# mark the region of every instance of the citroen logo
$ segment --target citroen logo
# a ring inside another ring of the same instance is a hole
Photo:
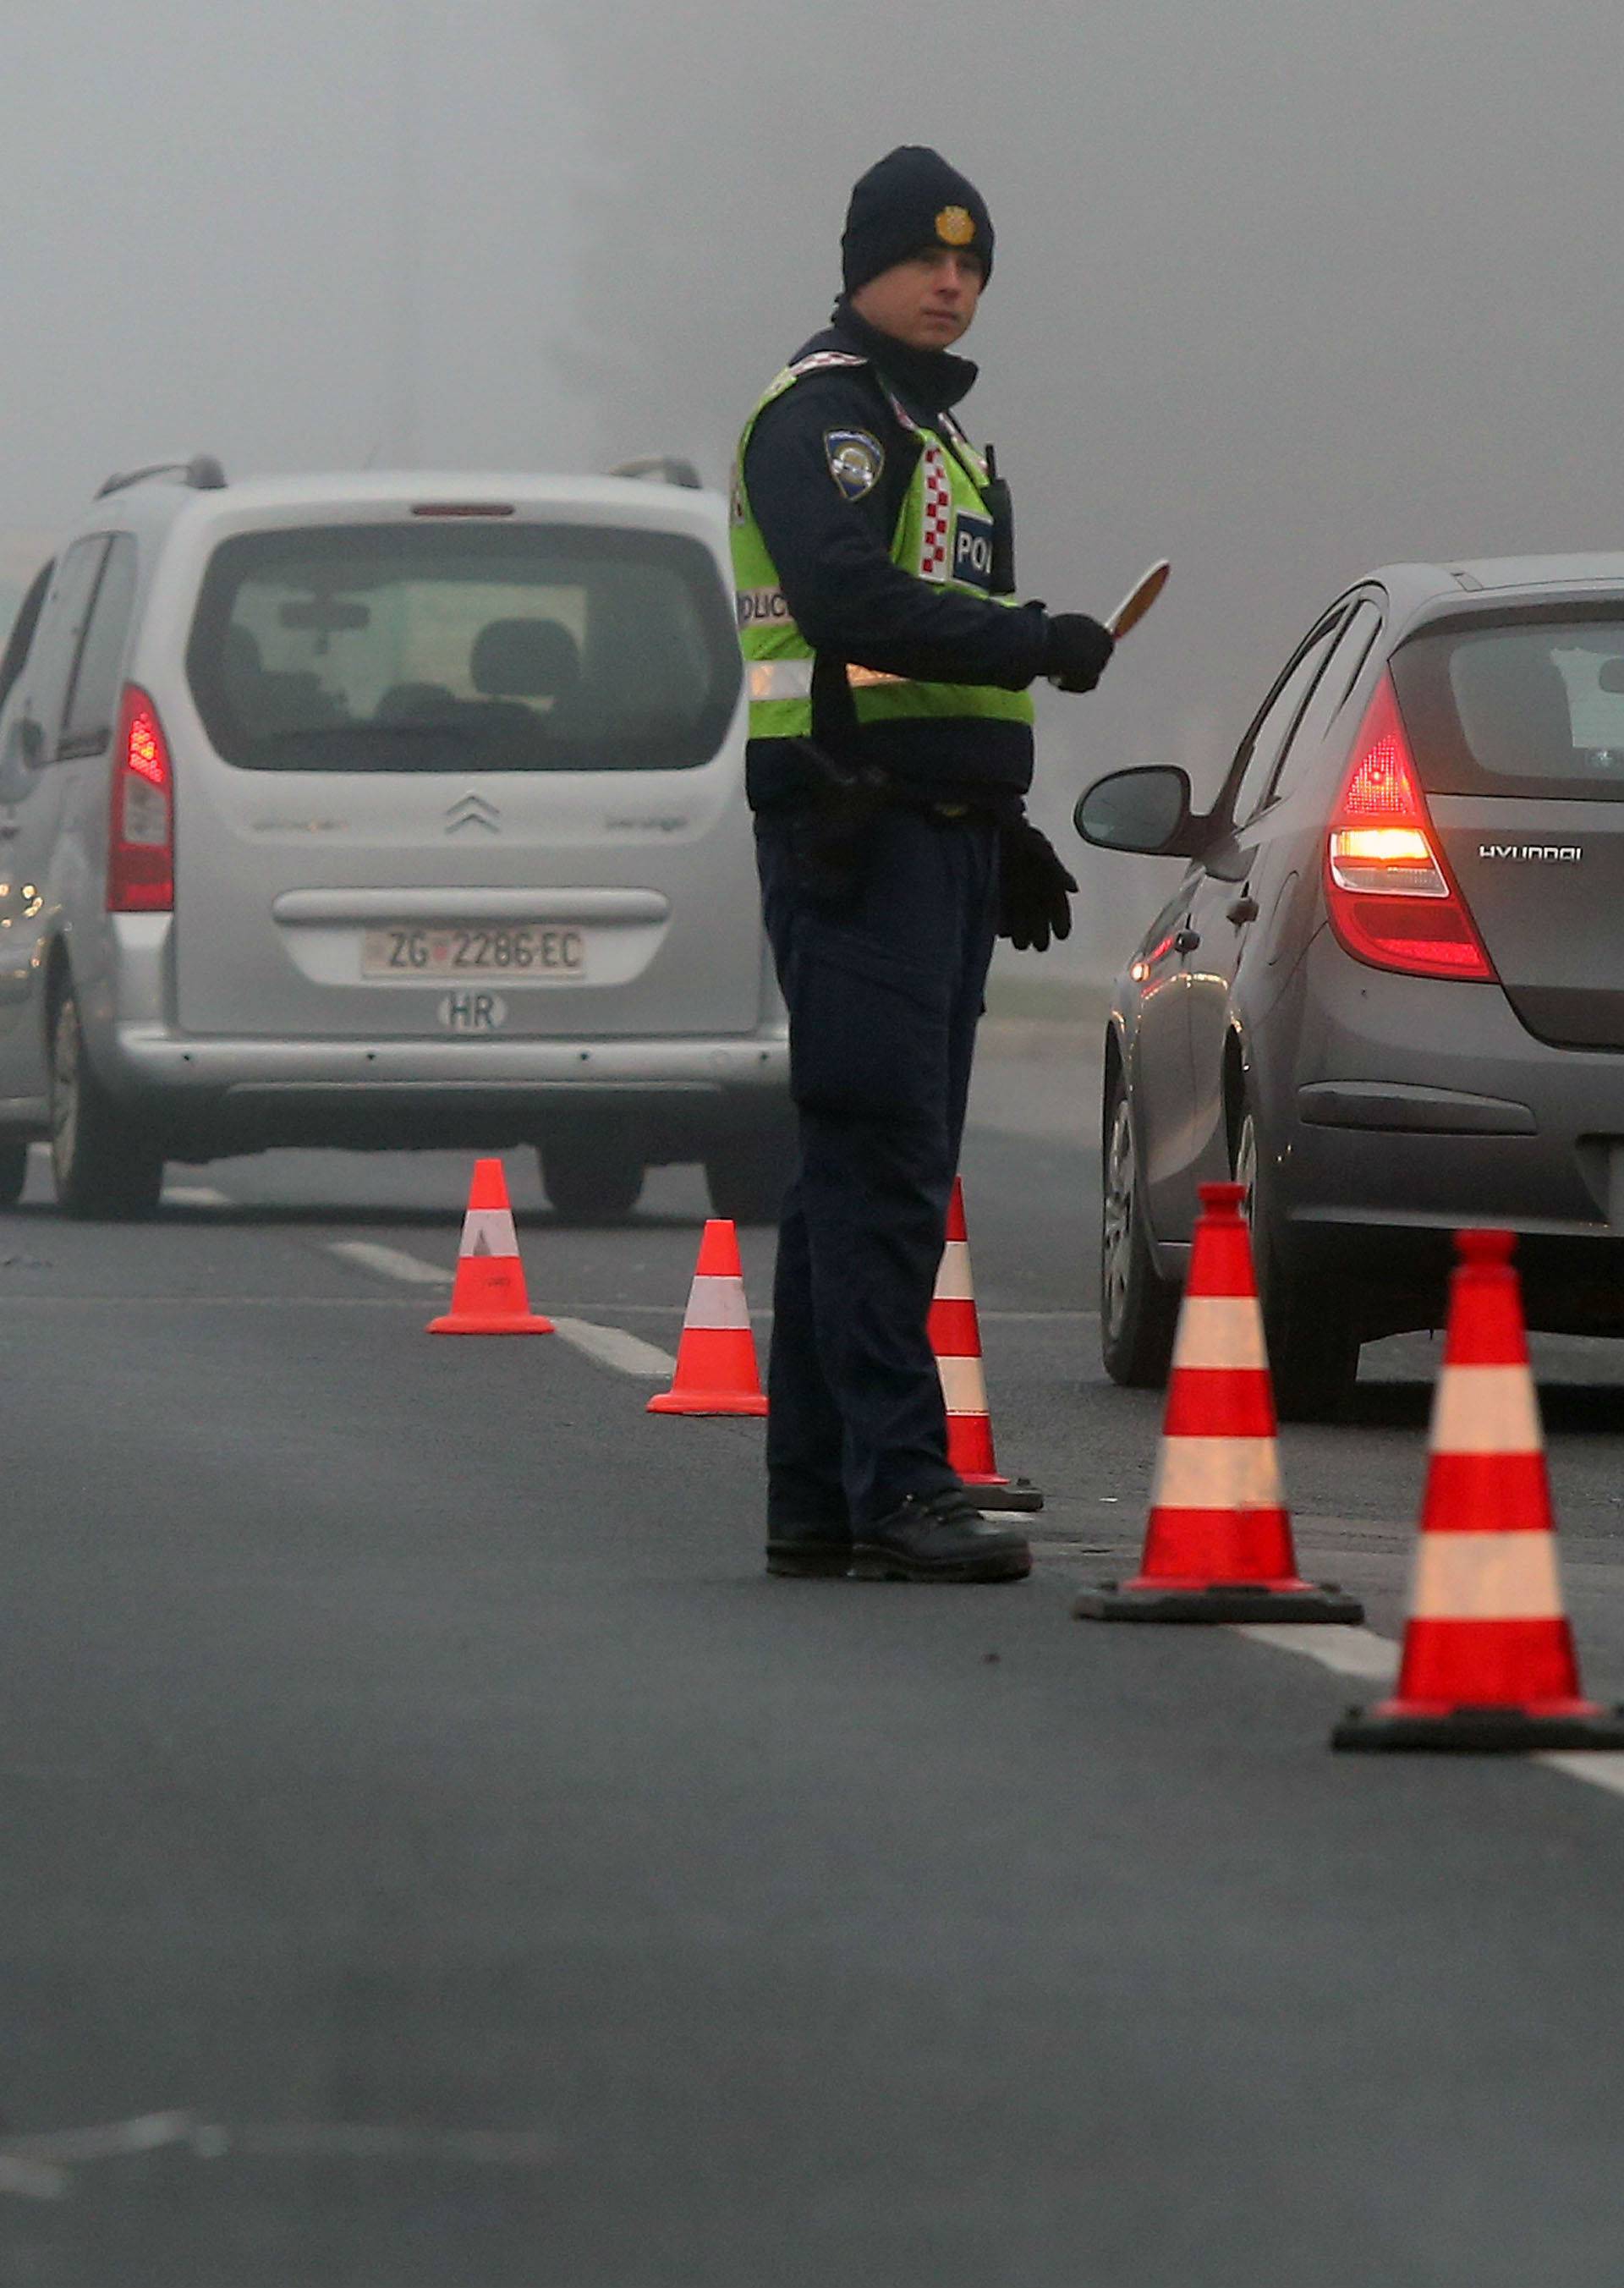
[[[500,814],[496,806],[471,790],[450,806],[446,813],[448,834],[455,834],[467,827],[477,827],[494,834],[500,832]]]

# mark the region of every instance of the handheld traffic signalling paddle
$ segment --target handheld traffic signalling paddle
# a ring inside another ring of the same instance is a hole
[[[1170,561],[1164,559],[1152,562],[1104,623],[1111,634],[1118,640],[1138,624],[1158,600],[1170,576]]]

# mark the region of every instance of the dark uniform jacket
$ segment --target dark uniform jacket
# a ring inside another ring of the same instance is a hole
[[[1024,687],[1039,673],[1048,624],[1040,606],[1016,608],[919,579],[892,562],[891,541],[921,449],[919,439],[896,418],[875,369],[911,415],[932,426],[969,392],[978,368],[945,352],[915,351],[873,329],[842,303],[832,326],[806,344],[792,362],[824,349],[863,354],[870,364],[810,373],[763,410],[752,433],[742,472],[752,507],[776,568],[790,614],[820,657],[814,732],[822,744],[840,743],[884,767],[901,785],[932,798],[1014,807],[1031,782],[1033,738],[1026,725],[971,717],[856,726],[849,714],[828,705],[829,659],[918,679]],[[807,788],[806,767],[791,741],[752,740],[746,777],[752,806],[760,809],[793,799]],[[832,475],[829,434],[855,429],[877,441],[884,457],[879,478],[858,499],[848,498]]]

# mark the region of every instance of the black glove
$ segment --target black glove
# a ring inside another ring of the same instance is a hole
[[[1050,615],[1041,672],[1054,679],[1063,692],[1080,693],[1095,689],[1115,648],[1115,639],[1105,626],[1084,614]]]
[[[1071,927],[1069,897],[1079,886],[1043,833],[1023,818],[1003,827],[1000,837],[1000,916],[999,932],[1018,949],[1047,950],[1052,938],[1066,939]]]

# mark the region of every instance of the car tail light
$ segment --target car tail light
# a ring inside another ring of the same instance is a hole
[[[107,906],[113,912],[169,911],[173,910],[173,793],[171,763],[155,703],[139,687],[129,686],[124,693],[113,763]]]
[[[1492,981],[1493,971],[1437,840],[1411,755],[1391,681],[1384,677],[1363,723],[1329,830],[1325,874],[1328,912],[1338,940],[1354,957],[1379,967],[1421,975]]]

